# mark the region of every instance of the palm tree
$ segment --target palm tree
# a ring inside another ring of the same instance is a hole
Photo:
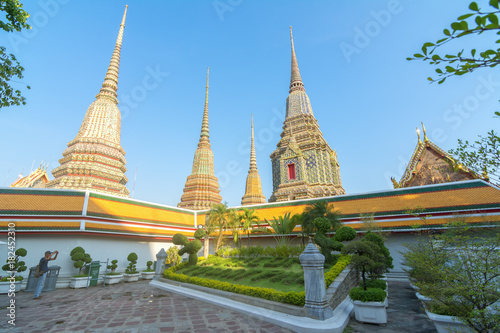
[[[340,218],[340,214],[338,210],[334,210],[334,206],[329,204],[326,200],[322,200],[313,203],[307,206],[301,215],[302,225],[302,239],[304,245],[304,236],[312,233],[314,229],[313,221],[318,217],[325,218],[329,220],[334,231],[341,226]]]
[[[208,213],[208,223],[214,230],[218,230],[217,240],[216,245],[215,252],[217,252],[220,247],[222,243],[223,235],[224,230],[232,224],[234,223],[236,213],[234,209],[229,209],[226,203],[222,203],[218,204],[214,204]]]
[[[254,209],[251,210],[247,208],[242,208],[242,213],[239,214],[239,220],[241,224],[241,231],[245,232],[246,231],[247,232],[248,240],[248,247],[250,247],[250,236],[249,238],[250,229],[252,229],[254,223],[256,223],[259,227],[259,219]]]
[[[274,231],[276,235],[275,237],[279,245],[288,245],[291,240],[289,236],[293,231],[296,225],[296,222],[290,218],[291,213],[287,213],[283,216],[279,216],[277,220],[275,216],[273,221],[269,221],[265,219],[266,223],[268,223]]]

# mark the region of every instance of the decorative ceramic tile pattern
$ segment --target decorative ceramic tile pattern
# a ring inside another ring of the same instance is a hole
[[[178,207],[195,210],[209,209],[214,204],[220,203],[222,200],[220,193],[218,181],[214,174],[214,159],[209,138],[208,105],[209,73],[207,68],[207,79],[204,111],[203,116],[202,127],[198,147],[195,152],[192,171],[191,175],[188,176]]]
[[[293,38],[291,34],[292,54],[291,77],[289,94],[286,104],[286,116],[281,137],[276,149],[271,155],[273,170],[273,193],[268,201],[272,202],[331,196],[345,193],[341,181],[338,161],[335,153],[324,139],[312,111],[311,105],[302,82],[294,49]],[[298,176],[293,180],[289,180],[286,166],[290,163],[295,163],[296,172]]]
[[[46,184],[46,188],[77,189],[90,190],[128,197],[129,191],[125,186],[129,179],[125,176],[126,168],[125,153],[120,144],[121,120],[121,115],[118,108],[117,91],[119,60],[127,10],[126,6],[112,58],[101,89],[95,100],[88,109],[76,138],[68,143],[68,148],[63,151],[63,158],[59,159],[60,166],[54,169],[52,173],[55,179]]]

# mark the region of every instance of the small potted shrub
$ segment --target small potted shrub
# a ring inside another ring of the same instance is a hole
[[[74,261],[74,267],[80,270],[79,271],[78,275],[74,275],[70,280],[70,288],[82,288],[87,287],[88,279],[88,274],[82,274],[82,270],[88,267],[88,266],[92,261],[92,259],[88,253],[85,253],[85,250],[81,247],[76,247],[70,252],[71,260]]]
[[[367,275],[370,273],[382,274],[386,269],[386,257],[382,254],[379,246],[373,242],[369,241],[354,241],[342,249],[343,254],[352,254],[351,263],[361,274],[362,279],[361,286],[351,289],[349,295],[353,302],[355,311],[355,317],[357,321],[369,323],[383,324],[387,324],[386,295],[386,291],[373,284],[374,288],[369,287],[371,282],[367,282]]]
[[[118,283],[123,279],[123,275],[121,273],[115,272],[116,269],[118,265],[117,266],[118,261],[116,260],[112,260],[110,265],[106,266],[108,267],[106,268],[111,270],[111,272],[106,274],[106,284],[114,284]]]
[[[22,272],[26,270],[25,262],[20,260],[19,257],[25,257],[27,253],[27,250],[23,248],[20,248],[15,251],[15,255],[14,260],[7,259],[6,264],[2,266],[2,270],[6,272],[12,272],[4,277],[0,278],[0,294],[10,293],[8,291],[13,291],[18,292],[20,289],[22,283],[23,277],[16,274]],[[14,288],[11,288],[11,285],[14,285]]]
[[[153,263],[152,261],[147,261],[147,269],[142,271],[141,274],[142,279],[149,279],[147,280],[153,279],[153,278],[155,274],[155,270],[154,270],[150,267],[154,264]]]
[[[127,258],[129,262],[129,264],[126,269],[124,274],[123,274],[125,283],[126,282],[131,282],[138,281],[140,274],[136,269],[136,265],[138,257],[136,253],[130,253]]]

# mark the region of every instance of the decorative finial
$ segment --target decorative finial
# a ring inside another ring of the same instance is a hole
[[[208,107],[209,86],[209,67],[207,67],[207,75],[206,88],[205,101],[203,117],[201,132],[200,137],[200,144],[203,140],[203,142],[208,142],[209,140],[209,128]]]
[[[421,122],[423,129],[424,138],[424,142],[426,142],[430,140],[427,138],[425,126],[424,126],[423,122]]]
[[[120,55],[121,48],[125,23],[128,5],[126,5],[125,9],[121,23],[113,54],[101,89],[99,93],[95,98],[104,97],[110,98],[114,102],[118,105],[117,95],[118,73],[119,69]]]
[[[418,127],[416,128],[418,140],[418,144],[422,143],[420,136],[420,130]]]
[[[250,168],[251,170],[255,170],[257,169],[256,156],[255,152],[254,135],[253,117],[253,113],[251,116],[251,145],[250,164]]]
[[[305,91],[303,83],[300,74],[297,60],[295,52],[294,45],[292,30],[292,28],[290,25],[291,50],[292,51],[291,68],[291,77],[290,82],[289,93],[290,93],[297,90],[301,91]]]

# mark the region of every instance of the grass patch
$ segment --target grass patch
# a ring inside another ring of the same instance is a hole
[[[298,258],[277,257],[237,258],[224,258],[212,256],[195,266],[187,266],[176,272],[192,277],[208,278],[223,282],[237,283],[241,285],[264,288],[270,288],[278,291],[287,292],[303,292],[304,288],[303,271]]]

